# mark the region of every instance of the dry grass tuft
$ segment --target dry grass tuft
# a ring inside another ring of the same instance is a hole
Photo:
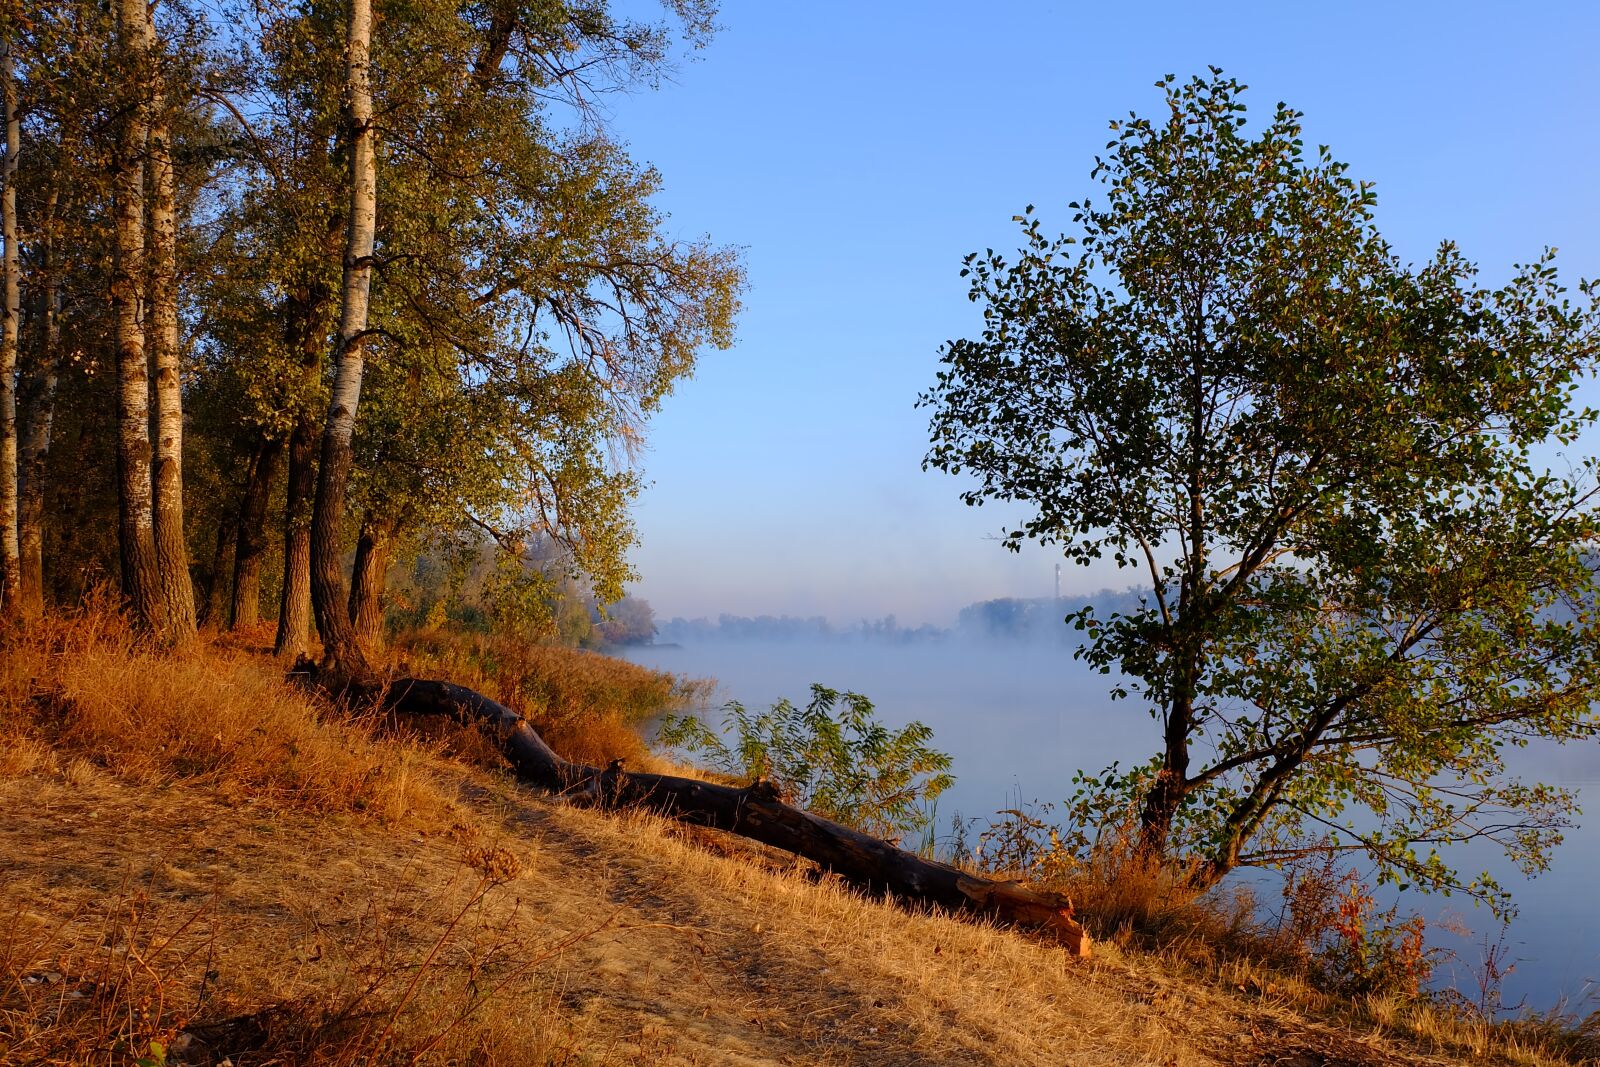
[[[229,794],[279,806],[322,812],[356,811],[391,823],[414,815],[427,819],[446,816],[449,806],[432,783],[421,751],[414,746],[376,743],[373,723],[331,715],[315,698],[284,683],[277,664],[201,642],[175,653],[138,643],[124,619],[100,604],[68,616],[47,619],[5,637],[0,669],[0,737],[5,747],[0,774],[62,773],[62,762],[78,756],[131,781],[160,785],[180,779],[212,784]]]
[[[608,656],[560,646],[534,644],[506,637],[433,631],[402,636],[394,647],[407,661],[405,672],[420,677],[443,678],[474,689],[520,712],[558,752],[568,759],[599,765],[618,758],[636,768],[653,769],[662,765],[639,735],[638,726],[667,713],[682,711],[707,695],[713,683],[686,679]]]
[[[1232,908],[1221,924],[1224,912],[1194,887],[1185,870],[1162,863],[1139,847],[1137,827],[1131,819],[1099,828],[1092,841],[1083,842],[1077,834],[1066,836],[1046,819],[1050,806],[1008,809],[980,835],[974,852],[960,857],[982,874],[1025,879],[1069,894],[1079,916],[1099,939],[1148,946],[1194,935],[1198,931],[1213,932],[1238,920]]]
[[[1202,920],[1209,926],[1212,912],[1195,907],[1202,894],[1191,886],[1185,872],[1163,864],[1137,847],[1136,835],[1131,832],[1112,832],[1103,835],[1090,852],[1087,862],[1062,881],[1078,908],[1103,935],[1125,940],[1135,933],[1160,938],[1191,929]]]

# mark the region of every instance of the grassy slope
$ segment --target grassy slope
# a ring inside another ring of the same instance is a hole
[[[0,834],[6,927],[0,939],[0,1062],[133,1062],[161,1040],[173,1062],[408,1062],[604,1064],[1403,1064],[1425,1058],[1364,1024],[1356,1030],[1304,1018],[1261,982],[1195,982],[1150,958],[1109,948],[1087,963],[1024,936],[863,899],[764,850],[648,817],[606,815],[525,793],[499,772],[450,758],[432,746],[347,724],[276,681],[270,662],[214,648],[176,661],[142,655],[117,638],[89,641],[65,632],[10,652],[0,676]],[[279,753],[274,767],[246,757],[246,737]],[[340,782],[337,792],[315,788],[324,775]],[[277,710],[244,728],[261,706]]]

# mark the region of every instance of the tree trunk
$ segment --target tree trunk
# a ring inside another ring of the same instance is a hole
[[[910,853],[881,840],[783,803],[769,784],[760,782],[743,788],[678,777],[624,771],[617,762],[604,770],[564,761],[517,713],[471,690],[445,682],[403,679],[389,684],[383,694],[385,705],[403,713],[447,715],[458,721],[489,726],[521,780],[544,789],[611,807],[639,806],[685,822],[727,831],[803,856],[870,892],[885,893],[909,902],[974,913],[1023,926],[1042,928],[1060,937],[1073,955],[1088,956],[1091,948],[1088,934],[1073,918],[1073,905],[1065,895],[1029,888],[1017,882],[990,880]]]
[[[375,651],[383,645],[384,599],[387,572],[392,558],[394,523],[390,520],[373,516],[370,512],[364,519],[356,551],[349,602],[349,617],[364,648]]]
[[[51,441],[57,385],[57,358],[60,342],[61,289],[52,236],[46,235],[44,257],[44,290],[40,304],[40,340],[36,359],[24,381],[19,472],[19,540],[21,564],[21,611],[24,617],[36,618],[44,612],[43,550],[44,477]]]
[[[9,30],[0,42],[0,86],[3,91],[5,145],[0,174],[4,192],[0,196],[0,239],[3,243],[0,321],[0,612],[14,618],[22,614],[21,555],[19,536],[19,484],[16,381],[19,345],[21,268],[18,241],[16,180],[20,153],[19,100]]]
[[[312,528],[312,595],[315,618],[324,642],[324,661],[335,670],[359,677],[370,670],[348,616],[338,537],[344,514],[349,476],[353,461],[352,442],[363,372],[376,215],[376,167],[370,77],[371,0],[350,0],[346,71],[348,139],[350,150],[350,208],[347,221],[340,322],[334,354],[335,374],[323,436]]]
[[[206,577],[206,594],[197,620],[200,624],[221,626],[225,621],[231,605],[231,585],[226,576],[230,575],[232,570],[231,550],[237,542],[238,518],[236,512],[219,517],[211,565]]]
[[[1172,827],[1187,790],[1183,777],[1165,766],[1159,772],[1144,799],[1139,815],[1139,849],[1145,856],[1158,860],[1165,860],[1168,851]]]
[[[147,140],[149,59],[148,10],[144,0],[116,0],[117,43],[130,91],[118,132],[113,180],[115,256],[110,292],[114,314],[118,377],[118,441],[119,527],[123,588],[139,625],[148,632],[163,631],[165,617],[155,553],[149,422],[149,378],[146,352],[143,290],[146,262],[144,227],[144,154]]]
[[[301,352],[301,387],[300,406],[289,441],[289,465],[284,514],[284,570],[274,654],[292,661],[305,654],[312,614],[310,569],[311,551],[310,523],[316,484],[316,423],[309,410],[320,384],[322,355],[327,343],[327,325],[325,317],[331,294],[325,285],[314,281],[288,305],[287,340]]]
[[[56,564],[50,571],[46,597],[58,603],[75,603],[82,599],[93,583],[104,580],[105,576],[80,556],[80,545],[85,539],[86,526],[91,522],[86,479],[79,477],[67,477],[57,486],[51,502],[53,506],[52,519],[56,535],[52,541]],[[91,459],[92,435],[80,424],[66,443],[56,436],[54,447],[69,445],[68,453],[57,466],[60,470],[78,472],[94,469]]]
[[[156,446],[154,480],[154,539],[161,596],[166,611],[167,639],[179,643],[193,639],[196,627],[194,595],[185,536],[182,467],[183,416],[180,382],[180,341],[177,296],[175,181],[165,94],[157,71],[148,138],[151,200],[150,309],[152,358],[156,404]]]
[[[284,520],[284,572],[274,650],[276,655],[293,660],[308,652],[308,632],[311,622],[311,587],[310,572],[311,550],[310,514],[315,484],[315,425],[309,417],[303,416],[296,423],[289,442],[288,471]]]
[[[1181,658],[1179,677],[1167,704],[1164,717],[1162,766],[1144,799],[1140,812],[1139,848],[1150,860],[1165,861],[1169,851],[1172,827],[1193,784],[1188,777],[1190,762],[1190,736],[1194,728],[1194,704],[1196,684],[1200,668],[1200,654],[1191,636],[1185,636],[1171,654]],[[1179,621],[1186,624],[1193,609],[1191,582],[1186,579],[1180,602]]]
[[[261,564],[269,546],[266,530],[266,517],[273,483],[283,447],[281,440],[261,440],[253,454],[240,507],[235,550],[233,588],[229,621],[232,629],[252,627],[259,623],[260,579]]]

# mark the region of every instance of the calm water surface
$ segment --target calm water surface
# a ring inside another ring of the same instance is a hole
[[[1110,680],[1072,659],[1070,649],[1058,646],[951,641],[919,644],[714,642],[685,647],[649,646],[629,650],[629,659],[650,666],[720,682],[713,709],[730,699],[758,709],[784,697],[803,704],[812,682],[868,695],[885,723],[895,727],[917,718],[934,728],[935,746],[952,754],[957,783],[939,802],[939,834],[947,833],[952,815],[981,816],[1028,801],[1061,801],[1069,792],[1075,770],[1098,771],[1114,761],[1143,762],[1156,748],[1156,727],[1146,712],[1131,702],[1113,703],[1107,695]],[[1600,776],[1600,744],[1519,751],[1512,770],[1528,778],[1579,788],[1593,811],[1558,849],[1551,870],[1530,881],[1487,849],[1460,854],[1463,869],[1490,869],[1511,890],[1521,910],[1505,939],[1516,968],[1504,982],[1506,1001],[1546,1010],[1563,1001],[1577,1009],[1600,975]],[[1459,958],[1441,968],[1440,979],[1476,1000],[1475,978],[1484,938],[1497,939],[1501,930],[1488,911],[1461,900],[1403,894],[1402,909],[1457,920],[1470,931],[1463,937],[1441,932],[1435,940]],[[720,723],[720,713],[712,709],[707,719]]]

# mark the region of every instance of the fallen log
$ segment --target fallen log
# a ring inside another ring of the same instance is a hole
[[[375,693],[384,708],[412,715],[444,715],[463,725],[482,725],[491,730],[520,782],[613,808],[644,808],[687,823],[726,831],[804,857],[870,893],[982,915],[1055,934],[1077,958],[1090,955],[1090,937],[1076,919],[1069,897],[1013,881],[984,878],[921,856],[784,802],[769,781],[740,786],[676,776],[625,771],[619,762],[602,769],[564,759],[517,712],[471,689],[448,682],[399,677]],[[371,686],[351,686],[345,693],[357,693]]]
[[[1059,937],[1073,956],[1089,956],[1091,938],[1074,918],[1071,900],[1063,894],[1030,888],[1018,882],[977,877],[950,865],[928,860],[874,837],[784,803],[769,782],[739,787],[674,776],[626,771],[616,762],[604,770],[564,760],[516,712],[470,689],[447,682],[405,678],[393,681],[377,694],[383,707],[407,714],[447,716],[460,723],[488,726],[522,782],[559,794],[582,797],[605,807],[641,807],[690,824],[723,830],[802,856],[871,893],[992,917],[1006,923],[1048,931]]]

